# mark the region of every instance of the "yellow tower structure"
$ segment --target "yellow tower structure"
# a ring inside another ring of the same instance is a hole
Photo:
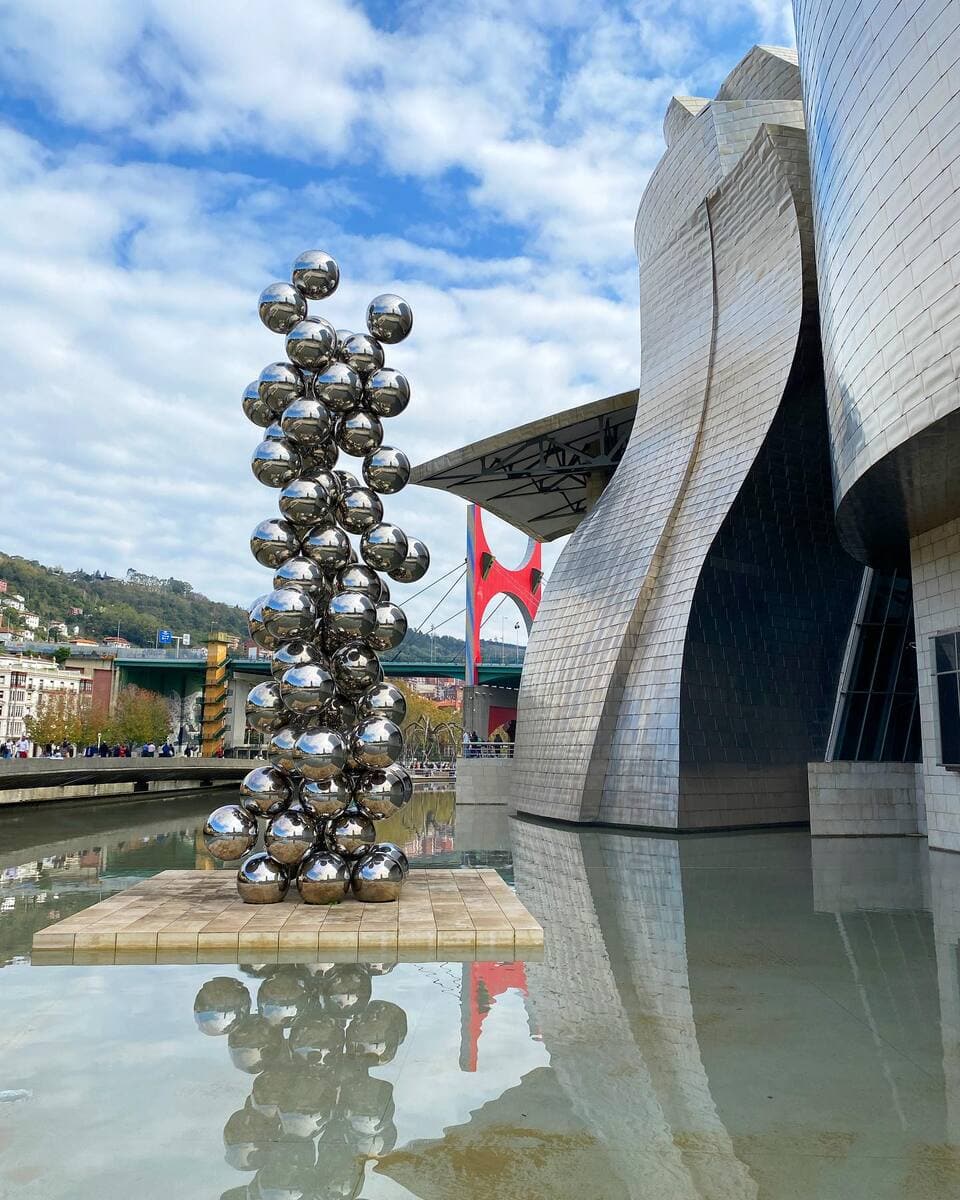
[[[213,756],[222,742],[226,724],[227,660],[230,647],[236,644],[236,638],[224,632],[214,632],[209,636],[207,644],[207,662],[204,682],[202,712],[202,755]]]

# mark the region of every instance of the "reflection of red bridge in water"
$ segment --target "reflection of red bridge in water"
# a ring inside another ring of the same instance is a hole
[[[438,824],[436,827],[424,833],[413,834],[403,842],[402,847],[407,856],[420,858],[438,854],[449,853],[454,850],[454,834],[452,824]]]
[[[528,992],[524,962],[470,962],[463,965],[461,996],[461,1032],[460,1067],[462,1071],[473,1072],[477,1071],[479,1043],[484,1019],[494,1006],[497,997],[512,989],[517,990],[526,998]],[[532,1036],[539,1040],[539,1031],[532,1030]]]

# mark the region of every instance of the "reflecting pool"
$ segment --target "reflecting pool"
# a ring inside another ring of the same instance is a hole
[[[269,964],[32,967],[28,961],[32,931],[162,869],[215,867],[202,850],[198,829],[212,805],[209,791],[199,796],[91,805],[65,804],[4,817],[0,845],[0,1046],[0,1197],[273,1200],[324,1198],[691,1200],[917,1200],[960,1196],[960,857],[929,851],[922,839],[812,839],[800,830],[676,838],[552,827],[509,819],[502,808],[456,809],[449,794],[423,792],[389,834],[419,863],[492,865],[502,872],[546,928],[545,959],[529,963]]]

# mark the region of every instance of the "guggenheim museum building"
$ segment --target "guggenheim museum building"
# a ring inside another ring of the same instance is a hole
[[[640,200],[634,235],[640,276],[641,368],[639,388],[505,433],[417,468],[417,481],[459,492],[541,539],[572,533],[548,582],[527,647],[509,789],[518,812],[568,821],[684,831],[810,821],[815,833],[927,833],[930,845],[960,851],[960,0],[795,0],[798,51],[754,46],[711,97],[674,96],[663,119],[666,149]]]

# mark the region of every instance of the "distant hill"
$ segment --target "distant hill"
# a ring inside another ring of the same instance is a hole
[[[62,621],[70,627],[79,626],[81,636],[98,640],[119,633],[136,647],[153,647],[158,629],[167,629],[176,635],[190,634],[193,646],[202,646],[211,632],[220,630],[245,639],[249,636],[245,609],[214,601],[194,591],[189,583],[175,579],[163,580],[130,570],[125,580],[80,570],[68,572],[20,557],[0,554],[0,580],[7,581],[7,594],[23,595],[27,610],[41,617],[37,640],[45,640],[49,624]],[[409,661],[464,661],[463,636],[435,636],[410,630],[399,652],[389,652],[383,657]],[[512,663],[523,657],[523,648],[485,640],[481,642],[484,660],[491,663]],[[71,609],[80,609],[80,615],[71,615]]]

